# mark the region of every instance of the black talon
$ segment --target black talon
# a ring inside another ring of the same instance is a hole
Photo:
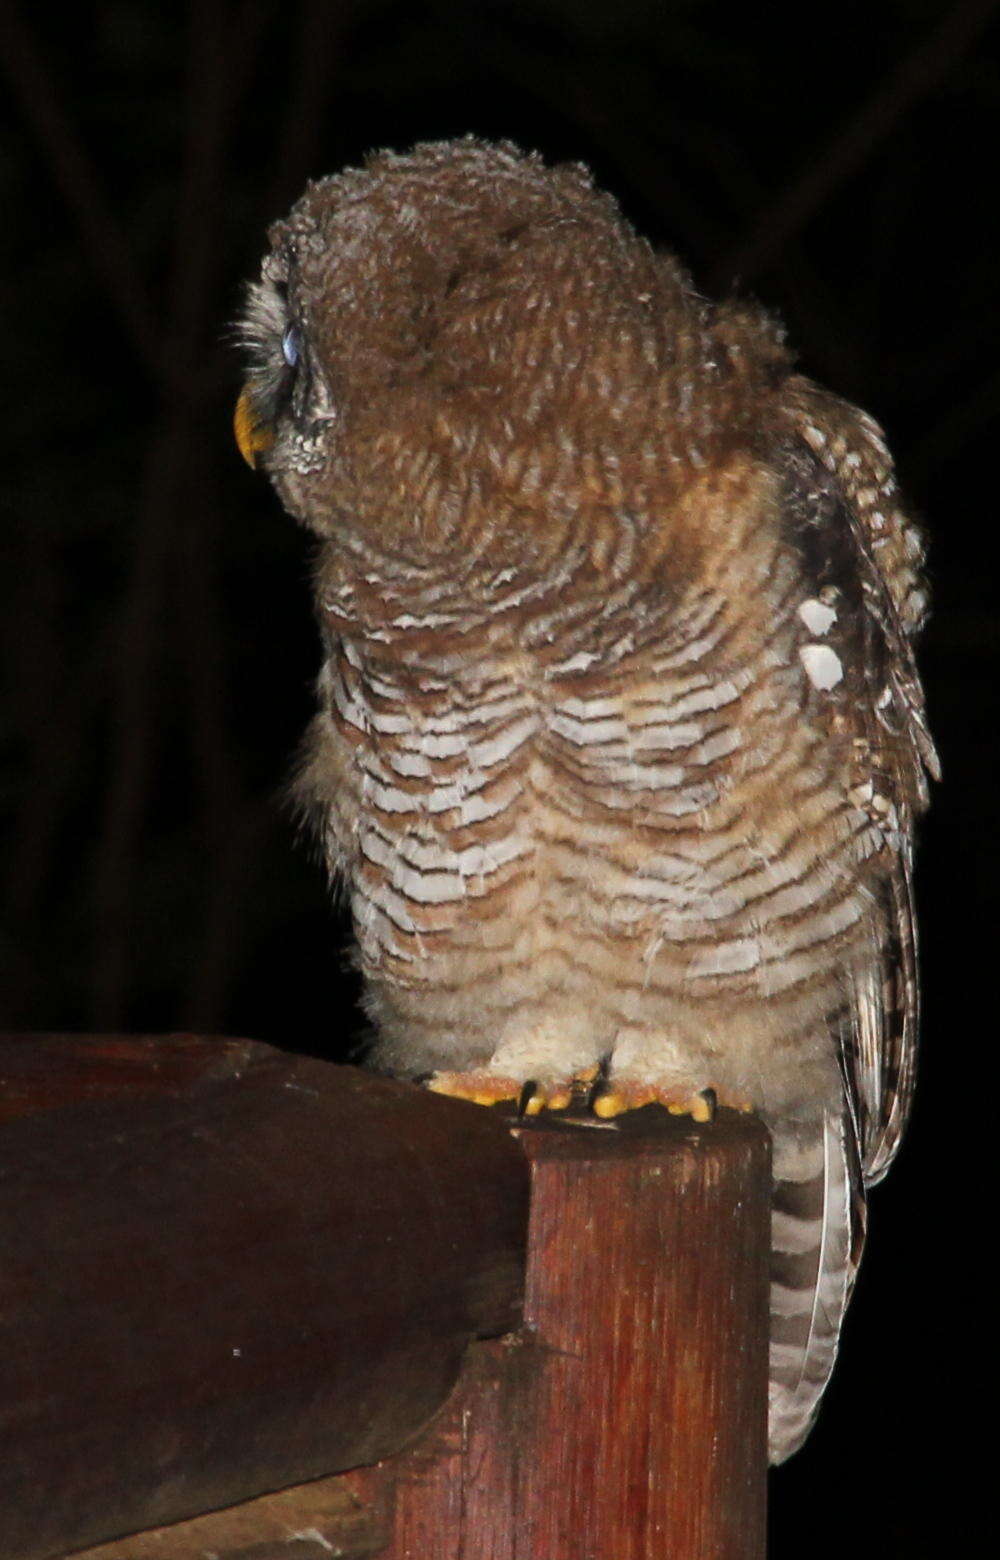
[[[537,1080],[527,1080],[522,1086],[518,1100],[517,1115],[519,1120],[524,1119],[529,1104],[534,1095],[537,1085]]]
[[[583,1104],[587,1110],[593,1111],[596,1100],[602,1093],[606,1092],[608,1085],[610,1057],[601,1058],[595,1078],[588,1083],[581,1081],[574,1085],[574,1097],[578,1085],[581,1091]]]
[[[601,1080],[599,1076],[589,1081],[575,1076],[571,1081],[572,1104],[574,1108],[589,1108],[592,1103],[596,1090]]]

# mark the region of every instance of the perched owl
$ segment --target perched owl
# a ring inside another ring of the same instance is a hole
[[[925,616],[921,538],[899,506],[889,454],[873,421],[794,372],[779,329],[756,308],[706,302],[673,257],[652,252],[580,166],[546,167],[537,156],[470,139],[386,154],[314,185],[276,227],[243,323],[251,361],[235,424],[244,455],[265,467],[287,509],[320,537],[315,591],[326,653],[301,782],[333,875],[346,885],[381,1065],[481,1102],[518,1097],[529,1112],[585,1097],[602,1116],[654,1101],[707,1118],[715,1102],[758,1110],[775,1141],[770,1444],[776,1462],[804,1440],[829,1375],[863,1240],[865,1187],[882,1177],[898,1146],[913,1087],[917,999],[911,878],[912,826],[937,767],[910,645]]]

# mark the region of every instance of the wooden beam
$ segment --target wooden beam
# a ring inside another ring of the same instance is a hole
[[[471,1345],[460,1382],[439,1417],[411,1449],[371,1467],[87,1552],[78,1560],[323,1560],[332,1554],[350,1560],[763,1560],[766,1472],[767,1251],[769,1227],[769,1147],[757,1121],[723,1112],[714,1124],[699,1127],[646,1110],[612,1128],[542,1119],[514,1127],[532,1165],[533,1199],[525,1326],[503,1339]]]
[[[0,1434],[0,1552],[6,1560],[38,1560],[144,1524],[144,1531],[88,1550],[78,1560],[296,1560],[461,1560],[763,1560],[770,1145],[758,1121],[726,1112],[702,1127],[652,1109],[603,1124],[586,1115],[525,1121],[242,1042],[99,1040],[89,1050],[74,1037],[0,1046],[0,1112],[7,1100],[0,1239],[15,1256],[5,1273],[8,1337],[0,1327],[0,1392],[11,1411]],[[167,1525],[169,1518],[360,1461],[368,1465]],[[523,1325],[517,1326],[520,1260],[528,1174],[532,1198]],[[504,1333],[468,1346],[460,1379],[436,1416],[470,1336]]]
[[[0,1252],[0,1553],[4,1560],[37,1560],[138,1529],[149,1528],[386,1455],[414,1436],[448,1397],[470,1338],[510,1330],[519,1321],[528,1194],[528,1166],[504,1124],[488,1113],[408,1086],[246,1042],[169,1038],[16,1037],[0,1044]]]

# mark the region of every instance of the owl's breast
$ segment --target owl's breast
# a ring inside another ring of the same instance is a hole
[[[548,785],[537,794],[536,839],[541,837],[565,918],[587,934],[617,940],[624,960],[638,963],[647,990],[658,988],[686,1001],[740,995],[752,1000],[773,996],[824,970],[832,980],[866,938],[872,900],[863,873],[883,841],[848,795],[846,759],[804,715],[799,671],[792,647],[758,646],[751,657],[712,654],[713,638],[726,638],[725,617],[683,646],[656,653],[626,682],[578,687],[552,704],[537,748],[548,768]]]
[[[424,966],[438,945],[459,926],[492,916],[530,889],[534,846],[529,779],[540,720],[532,695],[499,667],[456,675],[426,666],[374,671],[349,639],[327,666],[324,688],[333,736],[346,755],[353,807],[341,817],[336,848],[350,881],[352,908],[364,960],[377,965]]]
[[[794,973],[800,948],[830,944],[832,960],[862,935],[867,901],[858,865],[878,847],[849,798],[849,738],[832,742],[828,727],[814,718],[797,638],[807,632],[793,608],[804,587],[791,556],[770,540],[759,556],[738,536],[729,547],[730,573],[718,567],[681,594],[629,573],[601,592],[571,549],[549,579],[524,579],[506,568],[475,599],[460,600],[458,585],[379,578],[377,603],[366,576],[348,576],[324,601],[335,630],[323,685],[328,725],[348,803],[329,808],[330,854],[347,878],[363,963],[398,980],[446,982],[455,948],[517,947],[517,959],[540,965],[572,935],[603,940],[678,991],[740,986],[763,994]]]

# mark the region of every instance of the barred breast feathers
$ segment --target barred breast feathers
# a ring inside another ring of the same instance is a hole
[[[321,597],[334,651],[326,672],[327,720],[351,754],[355,817],[332,820],[336,856],[354,863],[354,906],[363,958],[371,973],[441,987],[444,966],[432,949],[447,929],[467,972],[474,934],[518,905],[547,903],[546,920],[554,925],[575,881],[586,886],[586,902],[572,908],[582,970],[602,962],[593,944],[619,939],[642,953],[634,980],[650,1000],[728,1000],[739,992],[790,996],[784,1019],[800,1030],[832,999],[829,990],[811,991],[816,940],[845,947],[856,934],[864,898],[846,892],[843,856],[872,849],[866,823],[829,787],[829,757],[810,728],[797,720],[801,675],[794,656],[796,575],[775,524],[761,524],[761,511],[778,503],[778,479],[758,462],[746,461],[692,483],[685,500],[699,534],[724,519],[725,534],[695,584],[664,589],[670,556],[652,547],[636,569],[638,522],[629,514],[601,541],[600,566],[571,526],[542,580],[508,566],[484,581],[449,576],[404,581],[398,570],[380,572],[374,553],[361,571],[344,572],[341,560],[322,577]],[[566,934],[547,938],[550,953]],[[756,591],[773,605],[763,614]]]

